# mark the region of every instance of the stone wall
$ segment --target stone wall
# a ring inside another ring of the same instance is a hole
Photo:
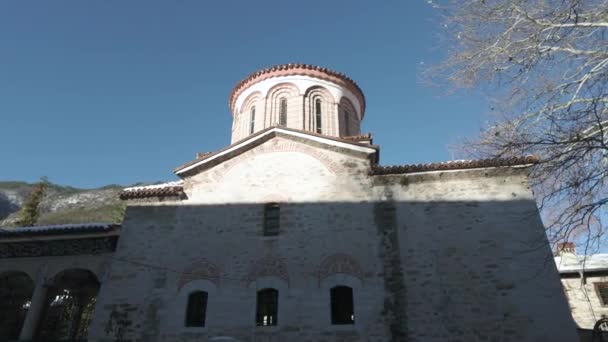
[[[467,341],[480,341],[489,336],[498,340],[535,341],[575,341],[574,329],[560,285],[558,276],[536,207],[526,183],[526,170],[513,168],[430,173],[406,176],[385,176],[374,179],[385,199],[394,202],[406,297],[405,307],[408,337],[423,341],[442,341],[456,339]]]
[[[243,341],[515,341],[575,341],[575,330],[537,210],[526,182],[525,168],[504,168],[435,172],[390,176],[369,176],[369,158],[335,149],[278,137],[189,178],[184,185],[187,201],[132,204],[127,210],[123,230],[109,276],[102,287],[90,337],[97,339],[112,339],[104,330],[110,317],[121,314],[127,322],[126,338],[149,341],[195,341],[227,336]],[[354,289],[355,325],[331,325],[329,290],[334,285],[347,285]],[[279,290],[278,327],[255,327],[256,290],[269,287]],[[209,293],[205,328],[184,328],[186,296],[196,289]],[[281,207],[279,236],[263,237],[264,203],[279,202]]]
[[[262,237],[263,206],[256,204],[237,205],[133,207],[128,209],[127,218],[111,274],[100,294],[100,306],[104,311],[96,320],[100,322],[106,321],[113,307],[127,304],[137,309],[133,317],[133,326],[139,330],[133,337],[154,340],[149,334],[157,331],[156,340],[165,341],[178,336],[196,338],[228,335],[243,340],[250,340],[251,336],[274,336],[280,340],[300,340],[307,336],[314,341],[331,340],[334,335],[352,335],[378,341],[386,341],[381,314],[383,310],[383,287],[382,268],[378,259],[377,231],[368,229],[373,225],[370,204],[366,210],[353,210],[353,205],[308,203],[281,206],[281,231],[278,237]],[[331,326],[329,322],[329,288],[340,283],[353,287],[355,295],[356,325],[348,328]],[[279,327],[255,327],[255,291],[267,287],[279,288]],[[206,328],[184,328],[185,297],[196,288],[210,293]],[[347,261],[354,265],[345,269],[349,273],[335,273],[336,266],[327,266],[333,262],[343,265]]]
[[[585,277],[584,280],[579,277],[571,278],[562,278],[563,287],[568,299],[572,315],[579,328],[586,329],[592,329],[597,321],[608,316],[608,306],[603,305],[596,287],[598,283],[604,283],[608,282],[608,276],[592,276],[590,277]]]

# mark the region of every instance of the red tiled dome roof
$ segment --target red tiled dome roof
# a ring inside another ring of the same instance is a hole
[[[351,91],[359,100],[362,118],[365,110],[365,98],[361,89],[356,82],[344,74],[330,69],[303,63],[291,63],[287,64],[277,65],[254,72],[236,84],[231,93],[229,101],[229,106],[232,113],[234,113],[234,106],[239,94],[253,84],[273,77],[298,75],[314,77],[333,82],[345,87]]]

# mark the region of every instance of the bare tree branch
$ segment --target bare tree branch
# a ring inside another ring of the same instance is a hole
[[[499,99],[495,117],[477,139],[465,142],[461,147],[467,154],[480,157],[508,157],[517,155],[536,154],[542,159],[532,172],[530,180],[546,223],[548,236],[555,242],[566,239],[587,239],[588,245],[600,246],[600,242],[592,239],[603,239],[608,228],[604,225],[608,218],[608,69],[608,0],[446,0],[440,3],[431,2],[443,15],[442,31],[447,38],[447,56],[443,62],[425,71],[424,76],[427,81],[456,88],[469,87],[491,88],[493,97]]]

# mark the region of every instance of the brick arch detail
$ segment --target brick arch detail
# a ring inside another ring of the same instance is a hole
[[[240,108],[238,110],[238,114],[241,114],[249,108],[253,104],[263,98],[263,94],[259,91],[255,91],[248,95],[242,103]],[[261,107],[260,110],[262,109]]]
[[[291,82],[282,82],[277,84],[276,84],[269,88],[266,94],[266,98],[268,98],[274,94],[281,93],[279,92],[286,91],[293,92],[293,95],[300,95],[301,93],[299,87],[295,84]]]
[[[337,100],[325,87],[317,85],[308,88],[305,93],[304,98],[304,111],[303,115],[304,129],[316,133],[315,101],[318,99],[322,99],[322,134],[329,135],[337,135],[338,131],[337,127],[338,121],[336,104]]]
[[[275,85],[268,90],[266,95],[265,122],[264,128],[274,125],[279,124],[279,109],[280,105],[279,100],[284,97],[287,99],[287,114],[288,118],[287,123],[287,127],[291,125],[289,118],[291,112],[299,109],[294,106],[294,100],[301,96],[300,94],[300,90],[295,84],[288,82],[284,82]]]
[[[36,277],[35,278],[35,273],[30,271],[31,270],[23,270],[15,268],[8,268],[6,269],[1,269],[0,272],[0,278],[15,276],[27,276],[32,283],[35,281]]]
[[[74,265],[74,267],[67,267],[58,269],[51,273],[47,277],[47,283],[53,283],[60,279],[63,275],[69,274],[81,276],[89,276],[91,280],[101,285],[100,276],[94,269],[79,265]]]
[[[289,63],[291,64],[278,65],[254,72],[237,84],[233,89],[230,96],[229,105],[232,112],[234,112],[234,105],[241,92],[256,83],[272,78],[286,76],[307,76],[327,81],[348,89],[357,97],[360,103],[360,110],[362,116],[365,110],[365,98],[359,86],[351,79],[344,74],[333,71],[329,69],[302,63]]]
[[[342,96],[339,102],[339,105],[350,110],[354,113],[356,113],[359,118],[359,114],[354,105],[347,97],[343,96]]]
[[[286,140],[275,140],[266,143],[235,157],[225,162],[210,173],[209,177],[215,181],[221,181],[230,171],[233,168],[242,162],[256,155],[260,155],[269,153],[286,152],[296,152],[305,154],[317,160],[333,175],[340,173],[343,169],[343,166],[330,158],[329,156],[318,149],[299,143]]]
[[[347,274],[357,278],[361,280],[363,279],[363,271],[360,265],[356,259],[352,256],[348,254],[342,253],[338,253],[329,256],[324,259],[319,266],[318,275],[319,284],[327,277],[333,274]]]
[[[276,277],[283,280],[289,285],[289,275],[287,266],[284,259],[279,257],[271,256],[266,256],[252,263],[245,279],[246,283],[250,283],[254,281],[259,278],[266,277]]]
[[[263,102],[259,100],[263,98],[262,92],[257,91],[248,95],[238,111],[233,118],[233,126],[232,131],[233,137],[236,133],[237,136],[242,137],[249,135],[250,125],[250,111],[251,107],[257,105],[256,110],[256,122],[260,122],[263,121],[264,113]]]
[[[339,102],[338,101],[331,93],[328,89],[320,85],[314,85],[308,88],[307,88],[304,94],[305,97],[311,97],[315,95],[316,94],[318,94],[325,98],[325,99],[330,100],[335,103]]]
[[[220,270],[218,266],[204,258],[196,260],[190,264],[185,268],[178,281],[177,287],[179,291],[183,286],[189,282],[196,280],[209,280],[217,286],[219,286],[220,276]]]

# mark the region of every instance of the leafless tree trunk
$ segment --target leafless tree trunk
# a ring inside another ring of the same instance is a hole
[[[476,157],[505,157],[534,154],[542,158],[530,176],[548,231],[551,241],[585,239],[590,252],[599,248],[608,227],[608,135],[608,99],[606,95],[608,75],[608,0],[447,0],[442,2],[427,1],[443,15],[441,29],[447,39],[448,55],[442,63],[425,71],[426,79],[442,84],[449,84],[455,87],[481,87],[501,100],[495,110],[499,113],[477,139],[464,143],[467,153]]]

